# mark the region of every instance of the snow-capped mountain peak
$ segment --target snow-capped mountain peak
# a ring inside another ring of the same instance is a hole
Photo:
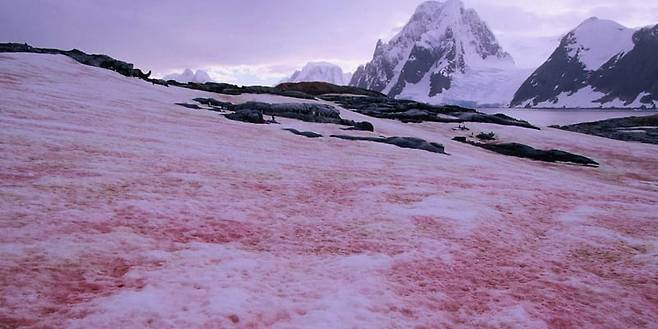
[[[291,77],[283,80],[282,82],[326,82],[338,85],[347,85],[351,78],[351,73],[344,73],[341,67],[335,64],[326,62],[308,62],[301,70],[295,71]]]
[[[427,1],[419,5],[410,19],[400,32],[387,43],[378,42],[371,62],[359,68],[352,77],[351,85],[383,92],[393,97],[412,98],[429,102],[440,103],[464,96],[469,97],[469,101],[480,101],[463,92],[455,90],[460,85],[457,80],[474,78],[483,79],[482,69],[500,76],[501,70],[514,69],[514,60],[498,43],[493,33],[473,9],[467,9],[460,0],[449,0],[444,2]],[[507,102],[513,96],[495,92],[502,101]],[[461,86],[473,86],[472,81]],[[452,95],[447,96],[446,92],[452,89]],[[490,98],[486,102],[499,102]],[[514,89],[522,82],[518,81]]]
[[[165,76],[164,79],[167,80],[174,80],[182,83],[193,82],[199,83],[212,82],[213,80],[206,71],[202,70],[196,70],[196,72],[188,68],[181,73],[173,73]]]
[[[617,22],[591,17],[583,22],[575,29],[567,35],[568,45],[568,52],[571,57],[576,58],[584,65],[586,70],[594,71],[598,69],[615,55],[623,55],[633,48],[632,36],[635,30],[627,28]]]
[[[635,30],[627,28],[613,21],[600,19],[593,17],[585,21],[562,38],[560,44],[545,63],[540,66],[521,86],[514,95],[511,105],[519,107],[612,108],[628,107],[633,108],[656,108],[658,104],[658,86],[655,82],[658,69],[658,25]]]

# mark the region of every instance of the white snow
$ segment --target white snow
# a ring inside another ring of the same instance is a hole
[[[615,56],[627,53],[634,48],[634,44],[632,40],[634,29],[627,28],[613,21],[592,17],[579,25],[573,32],[575,37],[574,42],[569,49],[570,56],[578,58],[584,65],[587,70],[593,71],[598,69]]]
[[[467,124],[473,132],[492,131],[504,142],[520,142],[540,148],[555,148],[589,156],[602,163],[599,168],[544,163],[504,156],[453,141],[455,124],[411,124],[368,117],[340,108],[343,118],[373,122],[376,133],[357,132],[365,136],[413,136],[444,144],[450,155],[440,155],[375,143],[345,141],[332,138],[307,139],[282,130],[294,128],[328,134],[346,134],[339,126],[276,118],[281,125],[255,125],[230,121],[216,113],[173,105],[203,96],[236,103],[256,99],[277,102],[305,101],[277,96],[259,95],[229,96],[156,85],[102,69],[81,65],[64,56],[0,53],[0,326],[34,328],[469,328],[550,327],[609,328],[646,327],[658,322],[655,310],[658,233],[655,223],[658,206],[657,152],[654,145],[624,142],[552,129],[535,130],[486,124]]]
[[[402,99],[413,99],[419,101],[436,104],[461,104],[469,106],[499,106],[504,107],[508,106],[514,94],[533,70],[527,69],[509,69],[487,68],[468,68],[465,73],[454,74],[451,88],[441,93],[429,98],[428,92],[430,85],[431,72],[424,77],[418,84],[408,86],[398,97]]]

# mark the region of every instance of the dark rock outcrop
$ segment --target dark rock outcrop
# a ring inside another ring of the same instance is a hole
[[[455,137],[453,140],[485,149],[501,154],[539,161],[550,162],[563,162],[589,166],[597,166],[600,164],[589,158],[564,151],[558,150],[542,150],[534,148],[530,146],[518,143],[502,143],[498,144],[488,143],[480,143],[472,141],[468,141],[465,137]]]
[[[233,106],[232,103],[219,101],[213,98],[195,98],[194,101],[201,104],[210,106],[214,107],[228,110],[229,109]]]
[[[314,132],[306,131],[300,131],[295,129],[289,128],[285,128],[287,129],[282,129],[288,131],[296,135],[298,135],[310,138],[316,138],[323,137],[322,135]]]
[[[265,124],[266,122],[263,117],[263,113],[255,109],[242,109],[225,115],[226,118],[231,120],[244,122],[258,124]]]
[[[57,49],[45,48],[38,48],[32,47],[27,44],[11,43],[0,43],[0,53],[5,53],[9,52],[18,53],[31,53],[63,55],[67,56],[82,64],[111,70],[128,77],[135,77],[146,80],[149,80],[151,72],[145,73],[139,69],[134,68],[133,64],[114,59],[106,55],[92,54],[88,54],[76,49],[66,51]],[[159,84],[160,81],[154,79],[154,83],[158,82]]]
[[[475,122],[524,127],[524,128],[539,129],[526,121],[518,120],[503,114],[496,114],[492,115],[478,112],[472,109],[463,108],[458,106],[439,106],[407,100],[401,100],[390,98],[337,95],[324,95],[319,97],[324,100],[335,102],[345,108],[350,109],[362,114],[379,118],[399,120],[405,122],[422,122],[426,121],[431,122],[454,123]]]
[[[342,94],[361,95],[373,97],[387,97],[384,94],[374,91],[366,89],[348,86],[340,86],[325,82],[299,82],[297,83],[283,83],[276,86],[275,89],[285,92],[299,92],[310,95],[318,96],[326,94]]]
[[[336,135],[331,135],[331,137],[347,140],[360,141],[368,141],[389,144],[397,146],[401,148],[417,149],[435,153],[445,154],[444,146],[438,143],[430,142],[419,138],[411,137],[390,137],[386,138],[382,137],[362,137],[358,136]]]
[[[190,109],[204,109],[199,106],[195,104],[183,103],[174,103],[177,105]]]
[[[228,107],[231,110],[238,111],[246,109],[256,110],[264,115],[277,116],[301,120],[306,122],[327,123],[349,126],[357,130],[361,130],[374,131],[373,124],[366,122],[357,122],[341,118],[338,110],[332,106],[324,104],[308,103],[283,103],[273,104],[258,102],[249,102]]]
[[[657,115],[634,117],[618,118],[599,121],[562,126],[551,126],[554,128],[575,132],[598,136],[613,139],[625,141],[632,141],[653,144],[658,144],[658,113]]]

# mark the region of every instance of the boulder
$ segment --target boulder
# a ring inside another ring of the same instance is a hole
[[[560,150],[542,150],[534,148],[530,146],[518,143],[501,143],[497,144],[485,143],[480,143],[472,141],[468,141],[465,137],[455,137],[453,140],[489,150],[501,154],[539,161],[550,162],[562,162],[571,163],[589,166],[598,166],[599,164],[595,161],[587,157]]]
[[[265,124],[266,122],[263,117],[263,113],[261,111],[254,109],[242,109],[225,115],[226,118],[231,120],[244,122],[258,124]]]

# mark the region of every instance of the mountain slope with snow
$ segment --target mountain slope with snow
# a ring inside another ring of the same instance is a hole
[[[181,73],[175,73],[164,76],[164,80],[174,80],[183,83],[193,82],[200,83],[211,82],[213,81],[207,72],[203,70],[198,70],[194,71],[188,68]]]
[[[518,107],[538,107],[613,108],[622,107],[637,108],[642,107],[655,108],[658,103],[658,25],[637,30],[629,29],[613,21],[591,18],[582,23],[563,38],[560,44],[546,62],[541,66],[524,82],[515,94],[511,105]]]
[[[547,128],[540,130],[480,123],[467,123],[472,132],[494,132],[500,142],[518,142],[544,149],[560,149],[592,157],[602,165],[597,168],[539,162],[502,155],[453,141],[458,123],[407,123],[369,117],[338,107],[342,118],[373,122],[376,132],[344,131],[340,125],[313,123],[277,117],[279,124],[257,125],[228,120],[218,112],[176,106],[198,97],[211,97],[224,102],[321,102],[263,94],[224,95],[156,84],[80,63],[61,55],[1,53],[0,64],[0,328],[167,328],[520,328],[651,328],[658,320],[656,305],[658,182],[655,172],[658,154],[654,145],[625,142]],[[331,139],[330,134],[412,136],[443,144],[450,156],[377,143]],[[317,132],[326,137],[311,139],[291,134],[283,128]]]
[[[282,81],[283,82],[326,82],[337,85],[348,85],[351,78],[351,73],[344,73],[341,67],[335,64],[324,62],[309,62],[300,70],[294,72],[292,76]]]
[[[512,57],[501,48],[492,32],[473,9],[466,9],[460,0],[449,0],[445,2],[429,1],[420,4],[407,24],[389,43],[378,42],[371,62],[358,68],[352,78],[351,85],[383,92],[392,97],[407,98],[434,103],[460,102],[508,104],[514,92],[523,81],[525,70],[516,70]],[[486,86],[486,91],[479,88],[474,91],[473,86]]]

